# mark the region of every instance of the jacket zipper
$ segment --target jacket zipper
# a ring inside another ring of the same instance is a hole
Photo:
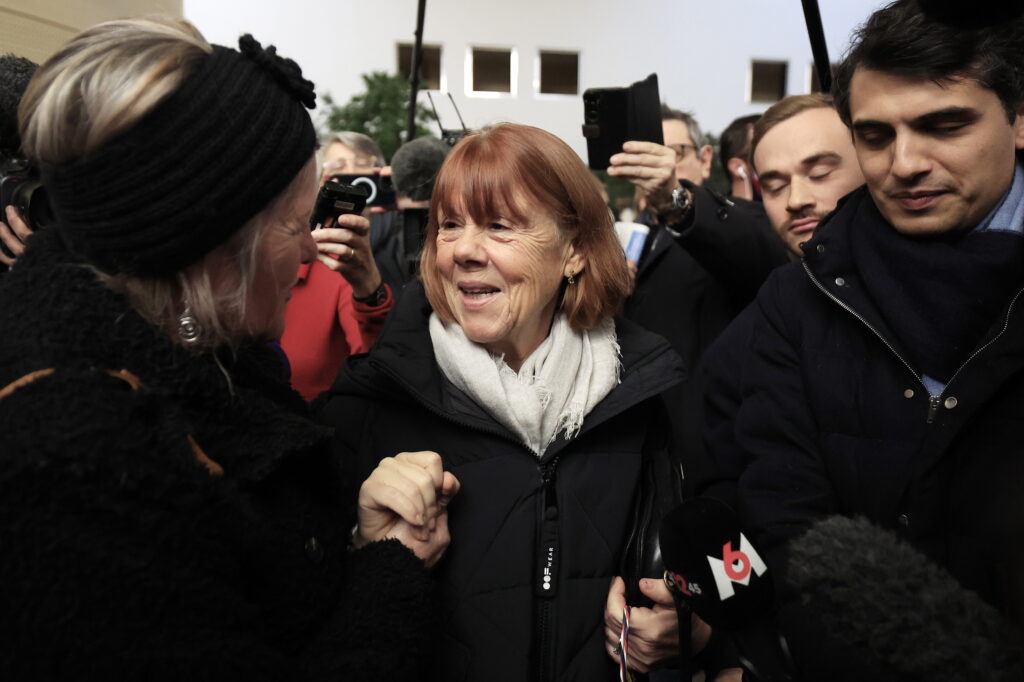
[[[535,550],[539,566],[535,578],[535,598],[538,608],[538,679],[542,682],[552,679],[551,671],[553,666],[554,650],[552,644],[552,623],[554,599],[557,593],[557,569],[559,557],[558,509],[554,483],[554,474],[561,453],[553,456],[550,461],[538,464],[542,481],[542,501],[541,516],[538,520],[539,530]],[[419,403],[433,414],[459,426],[496,436],[522,446],[531,456],[535,456],[526,443],[518,440],[505,430],[488,428],[483,425],[459,420],[452,414],[436,408],[428,401],[419,398]],[[411,394],[419,396],[405,381],[387,366],[380,363],[374,363],[378,369],[388,375]],[[545,586],[544,575],[551,577]]]
[[[553,633],[552,621],[554,605],[554,600],[557,595],[557,576],[560,553],[558,525],[559,521],[558,503],[554,477],[558,459],[557,455],[541,467],[543,487],[542,492],[540,529],[536,554],[538,563],[535,573],[535,598],[538,616],[537,643],[538,651],[537,670],[539,682],[545,682],[552,678],[554,660]]]
[[[834,302],[852,315],[872,331],[915,378],[929,396],[926,420],[928,424],[933,423],[941,404],[945,389],[937,395],[932,395],[920,376],[903,357],[885,338],[882,334],[861,315],[851,307],[826,289],[811,271],[806,261],[802,258],[801,262],[805,272],[818,289]],[[990,340],[975,350],[960,366],[945,384],[947,388],[968,364],[1004,334],[1008,327],[1010,317],[1018,299],[1024,291],[1024,287],[1015,294],[1007,309],[1002,329]]]

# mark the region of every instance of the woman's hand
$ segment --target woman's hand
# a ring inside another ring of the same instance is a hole
[[[379,287],[382,280],[370,248],[369,234],[370,222],[362,216],[346,214],[338,217],[336,224],[328,220],[329,225],[313,231],[313,236],[319,251],[318,260],[332,270],[339,273],[351,284],[354,298],[366,298]]]
[[[6,209],[6,223],[0,221],[0,241],[13,257],[7,255],[4,250],[0,248],[0,262],[8,266],[12,266],[25,249],[24,242],[32,233],[15,208],[9,205]]]
[[[629,667],[637,672],[647,673],[679,655],[678,619],[672,595],[662,579],[640,579],[640,591],[654,602],[653,608],[635,607],[630,609],[629,655]],[[618,644],[622,623],[622,614],[626,606],[625,593],[625,584],[621,577],[616,577],[610,587],[606,604],[605,621],[606,648],[612,659],[619,663]],[[691,625],[691,649],[695,654],[702,650],[710,637],[710,627],[694,615]]]
[[[360,489],[358,504],[358,528],[354,539],[357,546],[387,538],[397,539],[409,548],[430,567],[439,561],[448,545],[450,539],[447,526],[447,504],[459,490],[459,481],[449,472],[444,472],[440,455],[434,452],[425,451],[399,454],[382,460]]]

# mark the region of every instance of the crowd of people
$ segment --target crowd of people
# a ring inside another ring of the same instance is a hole
[[[347,130],[318,137],[309,114],[316,94],[298,65],[246,34],[235,47],[212,45],[186,21],[155,18],[111,21],[81,32],[38,68],[18,57],[1,58],[3,98],[17,102],[18,129],[0,128],[5,155],[22,155],[39,176],[53,220],[43,227],[8,205],[0,224],[0,672],[5,678],[43,680],[626,680],[817,680],[1024,679],[1024,460],[1017,440],[1024,416],[1024,324],[1016,302],[1024,290],[1024,66],[1018,46],[1023,20],[1008,16],[983,26],[935,16],[915,0],[898,0],[870,15],[835,71],[832,94],[793,95],[729,125],[717,150],[729,186],[709,186],[714,150],[692,114],[662,105],[663,143],[632,140],[610,159],[608,174],[635,186],[632,220],[647,238],[628,262],[603,188],[569,144],[540,128],[509,122],[469,132],[453,145],[430,137],[407,141],[388,163],[372,138]],[[323,185],[357,179],[395,197],[310,227]],[[665,536],[692,502],[706,502],[685,538],[710,537],[714,556],[690,546],[702,568],[666,566],[683,538]]]

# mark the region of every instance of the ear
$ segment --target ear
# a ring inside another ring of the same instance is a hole
[[[1016,116],[1013,125],[1015,136],[1015,147],[1018,151],[1024,149],[1024,101],[1017,107]]]
[[[704,145],[699,151],[699,157],[702,169],[702,176],[705,180],[710,178],[712,162],[714,151],[710,145]]]
[[[726,164],[727,171],[731,179],[739,178],[742,179],[746,179],[739,174],[741,170],[749,175],[746,170],[746,163],[741,159],[737,157],[731,157]]]
[[[563,269],[563,277],[576,276],[584,270],[587,264],[587,260],[585,256],[579,248],[574,242],[570,242],[567,246],[567,254]]]

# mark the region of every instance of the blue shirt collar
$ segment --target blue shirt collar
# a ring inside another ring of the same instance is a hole
[[[980,223],[975,229],[977,231],[994,230],[1014,232],[1024,234],[1024,169],[1019,161],[1015,166],[1013,181],[1010,188],[1000,201]]]

